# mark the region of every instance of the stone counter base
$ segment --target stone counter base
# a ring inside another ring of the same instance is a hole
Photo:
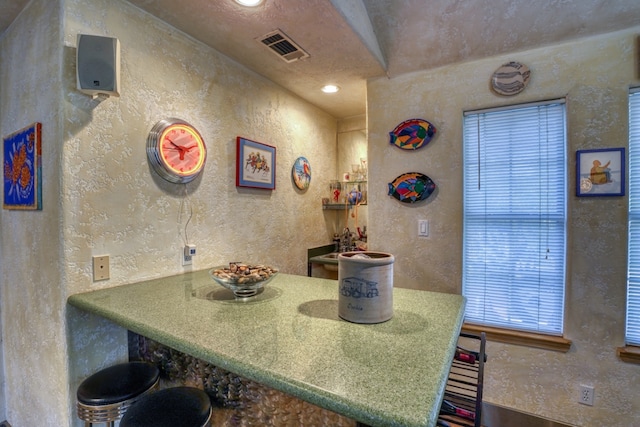
[[[194,357],[175,350],[142,336],[130,332],[129,339],[130,360],[144,360],[159,367],[161,374],[161,388],[182,385],[192,386],[202,389],[209,394],[215,407],[211,425],[227,427],[257,426],[290,427],[308,426],[313,427],[327,426],[336,427],[367,427],[355,421],[297,398],[226,371]]]

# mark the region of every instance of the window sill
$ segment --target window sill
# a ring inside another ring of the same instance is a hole
[[[640,364],[640,347],[634,346],[627,346],[623,347],[617,347],[617,353],[618,357],[624,362],[632,363],[636,364]]]
[[[571,340],[561,337],[542,334],[498,328],[465,323],[463,323],[462,332],[475,333],[485,332],[487,340],[530,347],[538,348],[562,352],[568,352],[571,346]],[[640,352],[636,357],[640,358]]]

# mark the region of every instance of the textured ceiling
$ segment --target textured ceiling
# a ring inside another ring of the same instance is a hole
[[[321,108],[338,119],[364,113],[366,95],[365,84],[366,78],[397,75],[463,61],[512,52],[631,27],[640,24],[640,0],[326,0],[265,0],[259,8],[251,9],[236,5],[232,0],[128,0],[134,5],[154,15]],[[311,55],[307,58],[290,63],[284,62],[254,39],[279,28]],[[6,29],[29,0],[0,0],[0,33]],[[326,83],[335,83],[343,89],[337,94],[327,95],[318,90]]]

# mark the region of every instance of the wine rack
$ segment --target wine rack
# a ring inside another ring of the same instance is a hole
[[[481,419],[484,367],[487,357],[485,352],[486,340],[484,332],[478,335],[474,334],[461,333],[458,342],[455,355],[450,369],[443,400],[437,425],[444,427],[481,427]]]

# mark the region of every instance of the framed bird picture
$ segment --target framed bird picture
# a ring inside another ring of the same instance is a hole
[[[236,187],[248,187],[275,190],[276,147],[258,142],[249,140],[239,136],[236,139],[237,160],[236,171]]]

